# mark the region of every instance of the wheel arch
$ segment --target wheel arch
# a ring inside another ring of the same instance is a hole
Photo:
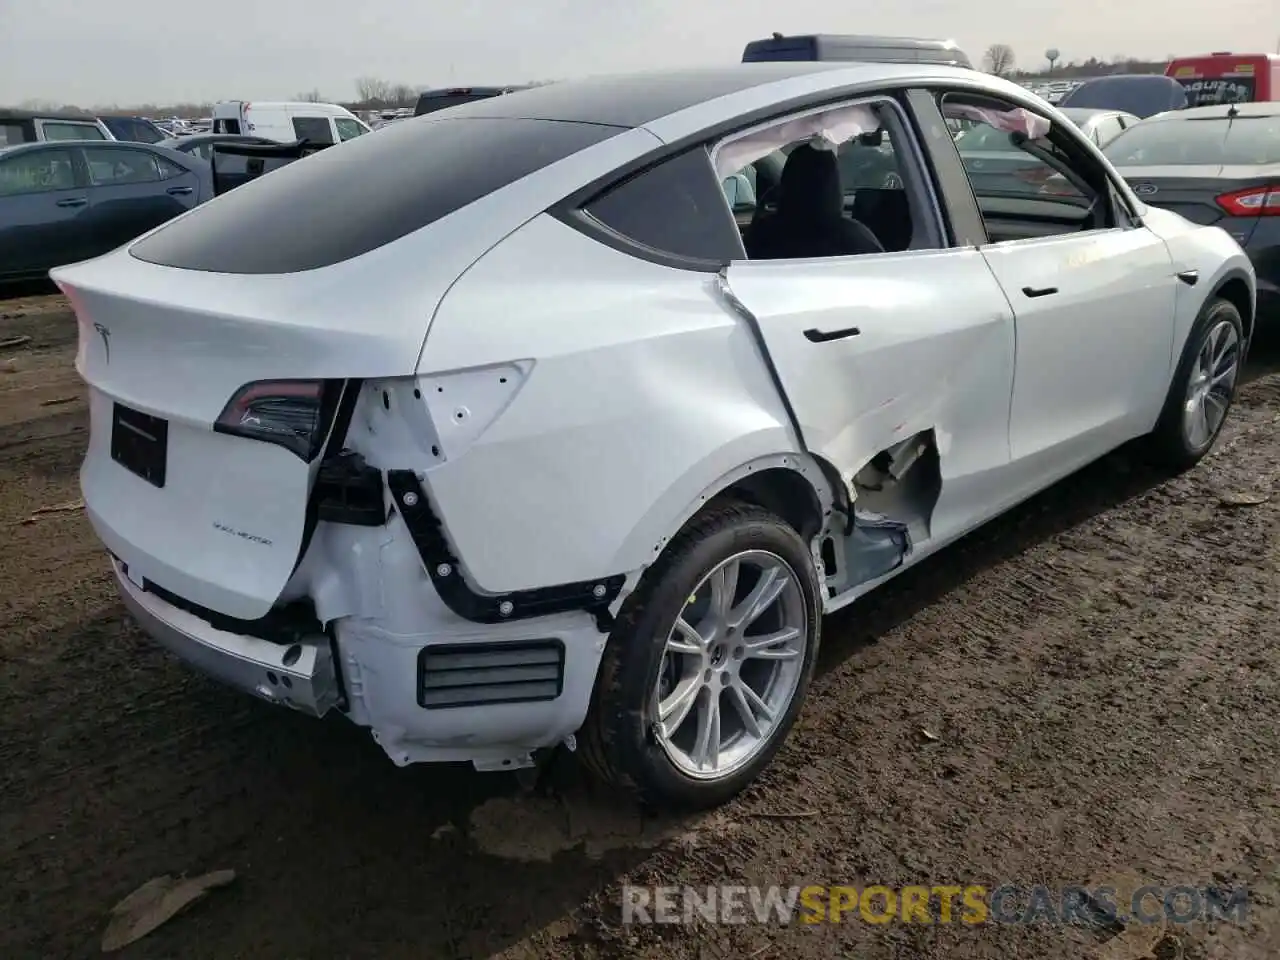
[[[1246,341],[1251,341],[1255,325],[1256,303],[1254,288],[1245,272],[1237,268],[1226,271],[1213,288],[1208,298],[1222,298],[1231,303],[1240,312]]]
[[[828,470],[819,459],[807,453],[781,452],[755,457],[718,476],[678,511],[661,520],[651,515],[632,537],[633,545],[638,536],[647,536],[650,546],[649,555],[643,566],[651,565],[677,535],[708,509],[729,499],[741,500],[767,509],[789,525],[808,542],[813,540],[826,524],[835,502]]]

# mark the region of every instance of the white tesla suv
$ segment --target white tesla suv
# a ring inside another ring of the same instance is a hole
[[[196,667],[246,692],[316,715],[337,709],[368,729],[395,763],[468,760],[481,769],[518,769],[560,743],[577,749],[603,778],[655,802],[699,807],[725,801],[762,771],[796,718],[813,672],[822,618],[1007,508],[1126,441],[1146,435],[1152,453],[1185,468],[1209,451],[1224,421],[1252,329],[1256,285],[1248,260],[1228,234],[1143,205],[1075,125],[1016,85],[968,70],[885,64],[769,63],[554,84],[407,121],[261,177],[103,257],[53,272],[80,319],[77,367],[89,387],[92,434],[80,477],[89,520],[110,553],[124,603],[145,632]],[[1021,191],[992,192],[970,183],[947,126],[956,120],[992,127],[1046,170]]]

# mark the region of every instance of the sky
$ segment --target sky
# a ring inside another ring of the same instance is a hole
[[[864,4],[847,0],[451,0],[219,0],[199,4],[155,0],[0,0],[0,105],[33,100],[91,106],[288,98],[316,89],[328,100],[353,99],[355,78],[369,76],[417,87],[518,83],[607,73],[736,62],[746,42],[773,33],[857,33],[954,38],[976,63],[993,42],[1011,45],[1022,68],[1040,66],[1046,48],[1058,48],[1064,60],[1125,54],[1146,58],[1224,50],[1239,52],[1275,52],[1280,41],[1280,0],[997,0],[884,0]]]

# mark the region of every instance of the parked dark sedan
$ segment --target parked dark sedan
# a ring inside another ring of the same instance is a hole
[[[149,145],[106,141],[62,141],[18,145],[0,149],[0,282],[43,278],[50,268],[103,254],[212,197],[212,182],[208,165],[186,154]]]
[[[213,148],[215,144],[232,143],[269,145],[275,142],[265,138],[249,135],[221,133],[206,133],[166,139],[160,142],[159,146],[196,156],[207,162],[212,162]]]
[[[1197,223],[1221,226],[1245,249],[1257,272],[1258,316],[1280,317],[1280,102],[1264,102],[1209,106],[1176,111],[1149,118],[1128,129],[1105,147],[1104,152],[1141,200],[1151,206],[1168,208]]]

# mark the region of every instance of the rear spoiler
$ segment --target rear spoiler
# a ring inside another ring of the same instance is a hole
[[[212,175],[215,197],[276,169],[333,145],[329,143],[308,141],[304,139],[288,143],[265,144],[249,142],[223,142],[214,144],[211,159]]]

